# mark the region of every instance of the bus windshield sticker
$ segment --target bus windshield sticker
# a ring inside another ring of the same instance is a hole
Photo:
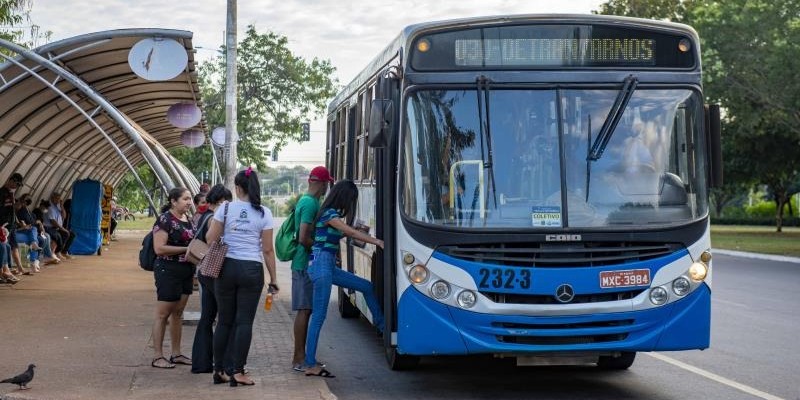
[[[561,227],[562,225],[561,206],[534,206],[532,209],[532,225],[535,227]]]

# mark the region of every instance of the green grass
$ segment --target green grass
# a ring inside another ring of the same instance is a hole
[[[134,221],[130,220],[126,221],[118,221],[117,230],[151,230],[155,221],[155,217],[147,217],[144,215],[136,215],[136,220]]]
[[[761,226],[734,226],[714,225],[711,229],[711,237],[712,247],[721,249],[800,257],[800,228],[794,227],[784,227],[782,233],[775,232],[775,227]]]

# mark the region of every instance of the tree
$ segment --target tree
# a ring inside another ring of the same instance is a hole
[[[769,140],[764,140],[764,135],[752,134],[748,132],[737,136],[736,140],[741,144],[736,149],[738,158],[743,160],[747,159],[751,160],[750,167],[753,175],[758,177],[758,182],[768,185],[772,199],[776,204],[776,231],[781,233],[785,206],[790,200],[791,196],[796,190],[795,184],[800,177],[800,157],[797,157],[797,140],[785,131],[771,134]],[[774,128],[774,126],[766,125],[766,129]],[[759,160],[753,163],[752,160]]]
[[[738,151],[740,144],[735,139],[735,124],[729,123],[722,124],[722,136],[727,139],[722,142],[724,181],[723,186],[713,188],[710,193],[710,197],[713,215],[717,217],[722,217],[722,211],[728,205],[746,196],[749,191],[757,182],[752,178],[752,174],[750,170],[751,162],[750,157],[744,156]]]
[[[240,137],[237,150],[239,162],[255,166],[260,170],[265,168],[265,149],[280,149],[291,141],[300,141],[302,133],[302,123],[324,112],[327,100],[335,94],[336,82],[331,77],[335,69],[328,60],[314,59],[310,61],[295,55],[288,49],[288,38],[271,32],[260,33],[250,24],[238,49],[238,130]],[[200,80],[208,125],[214,127],[224,125],[224,56],[200,65]]]
[[[123,206],[127,207],[132,210],[143,210],[148,208],[149,204],[138,182],[134,177],[132,173],[128,172],[117,186],[115,193],[117,200],[117,204]],[[153,199],[158,208],[159,199],[156,195],[160,187],[155,176],[147,164],[142,164],[136,168],[137,173],[145,184],[149,184],[153,188],[150,192]]]
[[[681,21],[686,14],[687,6],[691,2],[679,0],[611,0],[606,3],[601,4],[599,10],[592,12],[597,14],[629,16],[633,17],[675,21]]]
[[[715,67],[704,71],[715,87],[719,98],[740,122],[751,127],[762,125],[764,119],[771,119],[776,126],[800,139],[800,78],[796,73],[800,65],[800,18],[800,0],[730,0],[722,2],[705,2],[694,7],[692,21],[701,33],[706,32],[703,44],[714,51],[704,52],[705,63]]]
[[[30,12],[33,4],[32,0],[0,0],[0,39],[8,40],[14,42],[21,42],[22,45],[29,48],[35,47],[39,44],[40,40],[48,41],[52,34],[50,31],[40,32],[41,26],[33,24],[30,18]],[[26,23],[30,24],[28,33],[20,25]]]
[[[800,66],[800,0],[728,0],[724,1],[612,0],[600,7],[600,12],[651,18],[663,18],[692,25],[698,32],[702,43],[703,55],[704,90],[708,101],[720,103],[726,112],[725,125],[731,125],[724,135],[726,188],[714,191],[719,197],[716,206],[721,208],[735,187],[748,187],[753,183],[768,184],[778,206],[777,229],[781,230],[783,206],[794,189],[789,183],[797,177],[796,150],[800,142],[800,77],[796,72]]]

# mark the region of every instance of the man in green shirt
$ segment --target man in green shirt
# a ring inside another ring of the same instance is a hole
[[[311,313],[312,305],[313,286],[307,272],[309,253],[314,240],[314,224],[320,205],[320,198],[327,192],[330,183],[335,182],[328,170],[321,165],[311,170],[308,180],[309,186],[308,191],[299,199],[294,212],[295,224],[298,229],[297,235],[299,244],[291,264],[292,274],[292,308],[296,313],[294,324],[294,342],[293,369],[297,371],[302,371],[307,367],[302,364],[305,357],[306,336]]]

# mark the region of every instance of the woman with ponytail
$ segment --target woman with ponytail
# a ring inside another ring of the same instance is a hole
[[[256,172],[249,168],[235,175],[235,200],[216,209],[206,237],[207,243],[213,243],[221,237],[228,246],[226,257],[220,274],[213,284],[218,308],[218,323],[213,337],[214,383],[230,382],[230,386],[255,384],[244,372],[244,367],[251,343],[253,323],[265,281],[263,264],[265,264],[270,277],[269,288],[274,293],[278,292],[273,243],[273,219],[270,210],[261,205],[260,183]],[[231,365],[223,365],[223,361],[230,361]]]

